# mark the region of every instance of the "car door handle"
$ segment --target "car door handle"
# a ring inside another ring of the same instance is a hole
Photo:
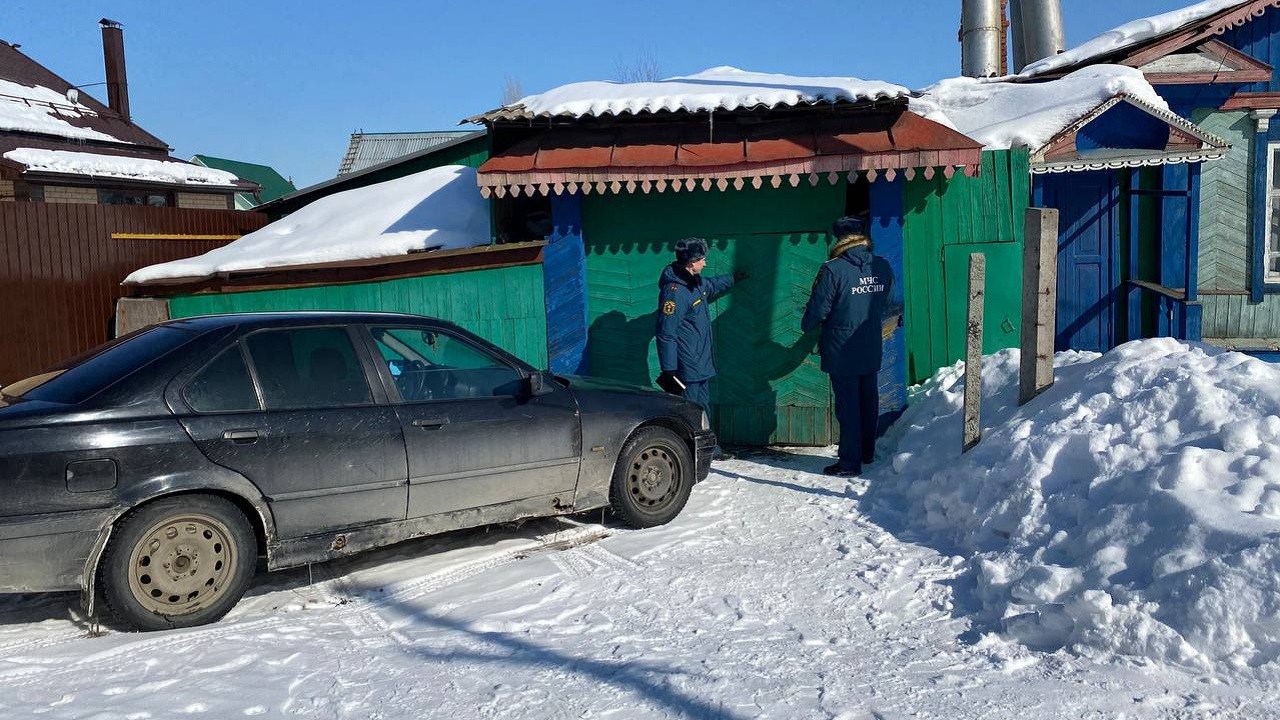
[[[426,430],[438,430],[450,422],[447,418],[421,418],[411,421],[413,426],[422,428]]]
[[[226,430],[222,435],[223,439],[230,441],[236,444],[251,444],[256,443],[259,438],[259,434],[257,430],[250,429],[248,430]]]

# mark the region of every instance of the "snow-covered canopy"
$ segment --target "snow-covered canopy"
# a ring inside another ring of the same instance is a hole
[[[1022,74],[1032,76],[1052,72],[1116,52],[1154,38],[1162,36],[1236,6],[1245,4],[1250,0],[1205,0],[1180,9],[1128,22],[1105,32],[1065,52],[1031,63],[1022,70]]]
[[[31,86],[0,79],[0,131],[31,132],[75,139],[107,141],[121,143],[126,142],[97,130],[75,126],[66,120],[96,114],[90,107],[78,102],[72,103],[68,97],[49,88],[41,86]]]
[[[224,272],[396,256],[431,249],[453,249],[487,244],[490,240],[489,208],[478,192],[475,169],[456,165],[431,169],[400,178],[324,197],[289,215],[227,245],[195,257],[154,265],[133,272],[124,283],[145,283],[179,278],[198,279]]]
[[[960,77],[943,80],[923,90],[920,96],[909,101],[911,110],[930,119],[953,128],[981,142],[989,149],[1029,148],[1034,151],[1108,100],[1123,94],[1171,115],[1167,104],[1136,69],[1117,65],[1095,65],[1080,69],[1060,79],[1039,83]]]
[[[902,97],[908,96],[908,88],[881,81],[869,81],[851,77],[809,77],[753,72],[722,65],[691,75],[674,77],[657,81],[630,83],[593,81],[568,84],[541,94],[528,96],[485,117],[510,118],[565,116],[575,117],[647,113],[670,111],[704,112],[762,107],[769,108],[847,101],[852,102]]]
[[[19,148],[4,153],[3,158],[25,165],[28,171],[71,174],[95,177],[105,177],[183,185],[234,186],[238,179],[236,175],[228,172],[199,166],[188,163],[82,152],[31,148]]]

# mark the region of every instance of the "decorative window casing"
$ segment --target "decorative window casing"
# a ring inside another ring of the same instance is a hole
[[[1267,156],[1267,182],[1264,226],[1266,230],[1265,246],[1263,254],[1264,266],[1264,281],[1269,284],[1280,283],[1280,142],[1268,143]]]

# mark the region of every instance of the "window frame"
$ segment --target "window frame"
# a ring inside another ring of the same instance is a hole
[[[379,394],[378,384],[373,382],[369,373],[370,358],[366,354],[368,349],[352,325],[339,322],[256,327],[242,334],[237,340],[242,346],[263,412],[301,412],[317,410],[366,408],[381,405],[383,399]],[[253,360],[252,352],[248,349],[248,339],[260,333],[314,329],[338,329],[344,331],[350,342],[360,371],[363,375],[369,392],[369,401],[365,403],[333,405],[307,405],[291,407],[270,407],[266,402],[257,367]]]
[[[457,329],[445,326],[424,324],[420,325],[390,322],[384,323],[367,322],[362,324],[362,333],[367,344],[366,348],[373,363],[375,371],[383,384],[390,403],[401,405],[422,405],[426,404],[489,401],[502,398],[519,398],[519,394],[484,397],[472,397],[408,400],[404,398],[378,348],[378,341],[373,332],[373,328],[398,329],[434,332],[445,335],[495,361],[496,365],[508,367],[515,372],[518,379],[523,382],[529,375],[527,370],[499,349],[486,347]]]
[[[209,358],[197,366],[184,381],[179,389],[179,395],[189,411],[194,414],[212,416],[265,412],[265,403],[257,377],[246,347],[238,337],[230,345],[226,345],[216,348]],[[234,347],[238,351],[244,364],[257,405],[256,409],[250,410],[244,409],[230,410],[206,411],[197,409],[188,396],[188,389],[199,377],[205,370]]]
[[[1272,259],[1280,258],[1280,234],[1273,235],[1272,229],[1273,209],[1273,200],[1280,200],[1280,187],[1274,181],[1274,174],[1277,169],[1276,156],[1280,151],[1280,141],[1268,141],[1267,146],[1267,163],[1265,179],[1266,186],[1262,198],[1264,204],[1263,215],[1263,246],[1261,250],[1262,270],[1262,279],[1265,286],[1280,286],[1280,271],[1275,272],[1271,270]]]

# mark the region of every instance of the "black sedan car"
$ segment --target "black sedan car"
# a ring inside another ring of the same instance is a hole
[[[567,514],[607,506],[632,527],[666,524],[683,509],[693,484],[706,477],[716,440],[700,407],[672,395],[587,378],[550,376],[449,322],[417,316],[385,313],[297,312],[209,316],[165,322],[109,343],[40,375],[0,388],[0,592],[80,590],[89,614],[100,599],[123,624],[140,629],[183,627],[215,621],[240,600],[261,557],[270,570],[321,561],[433,533],[529,517]]]

